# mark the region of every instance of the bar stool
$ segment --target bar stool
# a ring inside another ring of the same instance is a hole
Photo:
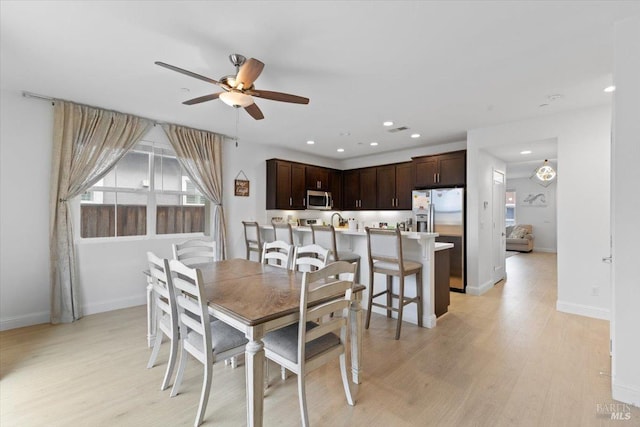
[[[317,244],[331,251],[330,258],[331,261],[344,261],[352,263],[356,262],[356,270],[354,278],[354,283],[359,283],[360,261],[361,257],[356,253],[345,251],[338,251],[337,247],[335,229],[333,225],[311,225],[312,235],[312,243]]]
[[[405,260],[402,251],[401,233],[399,229],[391,230],[365,227],[367,239],[369,270],[369,287],[368,308],[365,328],[369,329],[372,307],[374,306],[386,309],[387,317],[391,319],[391,312],[396,311],[398,315],[395,338],[397,341],[400,336],[404,306],[413,303],[417,303],[418,326],[422,327],[423,322],[422,291],[422,264],[418,262]],[[411,298],[404,296],[405,285],[404,287],[405,276],[416,274],[416,296]],[[387,275],[386,289],[374,294],[374,273]],[[399,278],[399,287],[398,294],[394,294],[392,286],[394,276]],[[373,299],[386,294],[386,304],[375,303]],[[398,307],[393,307],[393,299],[398,299]],[[372,239],[375,243],[372,248]]]
[[[260,262],[262,257],[262,243],[261,239],[259,226],[257,222],[253,221],[242,221],[244,228],[246,251],[246,259],[250,260],[251,252],[257,252],[257,261]]]
[[[274,232],[274,241],[280,240],[292,245],[294,244],[292,226],[287,221],[286,223],[273,221],[272,220],[272,224]]]

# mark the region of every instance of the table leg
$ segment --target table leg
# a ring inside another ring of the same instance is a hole
[[[147,277],[147,285],[146,289],[147,293],[147,335],[148,347],[153,347],[155,341],[156,333],[156,323],[155,306],[153,298],[153,285],[151,277]]]
[[[363,316],[361,303],[362,293],[360,292],[355,294],[355,298],[352,302],[350,307],[351,325],[351,353],[352,379],[353,383],[360,384],[361,382],[360,378],[362,362],[362,346]]]
[[[247,411],[247,426],[252,427],[261,427],[263,423],[264,380],[264,365],[265,361],[264,352],[264,346],[261,337],[252,336],[247,335],[250,341],[246,345],[245,357],[246,373],[246,389]]]

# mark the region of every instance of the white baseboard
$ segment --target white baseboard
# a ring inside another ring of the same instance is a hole
[[[117,299],[83,306],[83,315],[90,315],[105,312],[142,305],[146,305],[146,294],[140,295]]]
[[[613,399],[618,401],[640,407],[640,388],[632,386],[620,384],[614,379],[612,382],[612,395]]]
[[[492,281],[487,281],[479,286],[475,286],[467,284],[466,291],[466,293],[470,295],[479,296],[485,293],[491,289],[493,288],[494,284]]]
[[[0,320],[0,331],[3,331],[13,329],[41,324],[50,322],[50,312],[43,312],[33,313],[9,318],[5,318]]]
[[[557,301],[556,305],[556,309],[561,312],[579,315],[587,317],[600,319],[605,320],[610,320],[610,311],[608,310],[596,307],[579,304],[565,302],[561,301]]]
[[[110,311],[142,305],[146,305],[146,294],[140,295],[87,305],[82,307],[82,316],[89,315]],[[32,313],[9,318],[0,319],[0,331],[2,331],[51,322],[50,321],[50,312],[44,312]]]

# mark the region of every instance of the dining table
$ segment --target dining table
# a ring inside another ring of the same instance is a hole
[[[263,418],[265,353],[262,339],[268,332],[298,322],[300,315],[300,293],[304,273],[244,259],[231,259],[195,265],[202,272],[205,298],[211,315],[244,333],[248,340],[245,351],[247,426],[262,426]],[[361,299],[364,286],[360,284],[355,284],[349,312],[350,322],[350,348],[352,381],[357,384],[361,383],[362,338],[363,329]]]

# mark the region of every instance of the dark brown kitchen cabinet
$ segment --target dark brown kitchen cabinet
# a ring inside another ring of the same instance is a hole
[[[333,202],[333,210],[342,210],[343,203],[342,190],[343,184],[343,180],[342,171],[333,169],[329,171],[330,192],[331,191]]]
[[[377,178],[376,167],[344,171],[343,174],[343,204],[342,208],[345,210],[355,210],[376,209],[377,203],[377,189],[376,191]]]
[[[305,209],[306,205],[306,174],[305,165],[275,159],[267,160],[267,196],[266,209]]]
[[[461,186],[466,185],[466,150],[453,152],[430,156],[419,157],[413,158],[413,163],[415,170],[415,178],[414,185],[418,188],[431,188]]]
[[[327,191],[330,191],[331,186],[330,175],[330,169],[325,168],[316,166],[306,165],[306,185],[307,189]]]
[[[399,210],[406,209],[411,209],[411,194],[413,187],[412,162],[380,166],[376,168],[377,180],[377,209],[395,209]]]

